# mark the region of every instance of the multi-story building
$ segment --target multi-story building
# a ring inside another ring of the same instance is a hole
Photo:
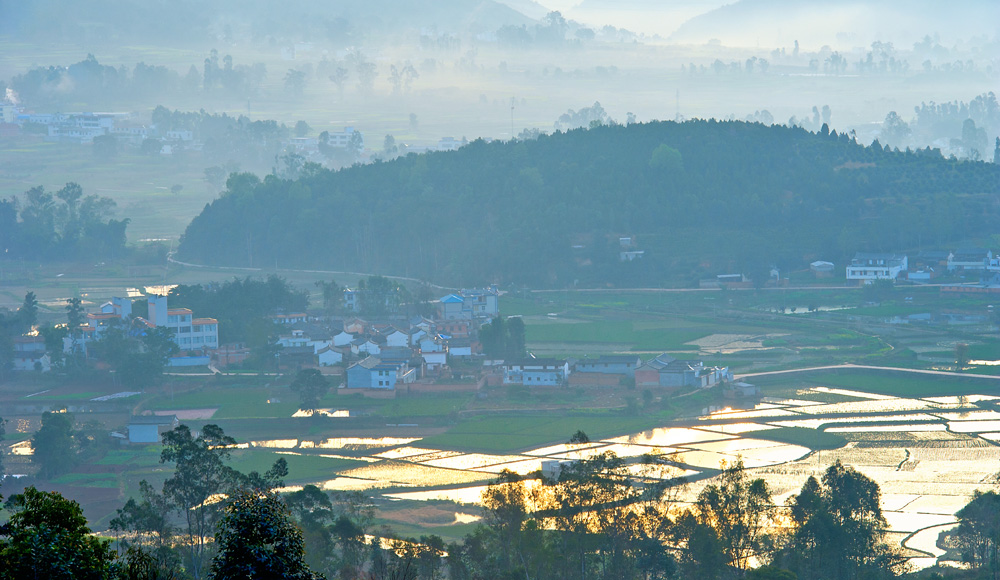
[[[218,321],[213,318],[194,318],[192,310],[185,308],[168,309],[167,296],[150,296],[148,300],[149,310],[148,322],[154,326],[167,328],[173,331],[175,343],[183,350],[217,349],[219,345],[218,334]]]

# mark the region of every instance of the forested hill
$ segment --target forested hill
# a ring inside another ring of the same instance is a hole
[[[1000,165],[943,159],[936,151],[890,152],[875,144],[866,148],[844,135],[813,133],[797,128],[709,120],[598,127],[510,143],[476,141],[458,151],[425,154],[333,172],[310,165],[295,182],[270,176],[261,181],[249,174],[231,176],[227,190],[190,223],[179,247],[179,259],[218,265],[345,270],[413,276],[448,284],[514,283],[554,287],[569,285],[689,285],[701,276],[742,271],[749,274],[773,263],[786,271],[820,258],[840,264],[856,251],[899,251],[933,247],[993,233],[999,217]],[[631,262],[620,262],[620,238],[632,236],[643,257]]]

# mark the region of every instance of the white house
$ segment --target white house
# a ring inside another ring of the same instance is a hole
[[[359,338],[351,343],[351,352],[356,355],[360,355],[361,353],[365,353],[368,355],[378,355],[381,349],[379,344],[370,339],[361,339]]]
[[[433,337],[427,336],[420,341],[420,354],[423,358],[428,370],[435,370],[447,364],[448,348],[446,342],[438,336]]]
[[[316,353],[319,366],[324,367],[333,366],[342,362],[343,360],[343,353],[335,347],[328,346],[321,349]]]
[[[313,337],[305,333],[305,331],[300,329],[294,329],[290,335],[280,335],[277,343],[285,348],[302,347],[307,346],[313,348],[315,354],[322,349],[333,345],[332,339],[329,338]]]
[[[459,292],[447,295],[439,299],[440,309],[440,318],[447,320],[470,320],[476,318],[491,319],[499,315],[499,292],[495,285],[488,288],[463,289]]]
[[[344,148],[346,149],[351,143],[352,139],[356,139],[360,145],[359,149],[364,149],[364,142],[362,133],[356,130],[352,127],[345,127],[343,131],[339,132],[328,132],[328,139],[327,144],[331,147]]]
[[[409,337],[407,333],[404,333],[394,327],[385,328],[381,333],[386,340],[386,346],[391,347],[405,347],[409,346]]]
[[[903,272],[908,270],[907,256],[902,254],[886,253],[859,253],[855,254],[851,262],[846,268],[846,279],[859,281],[865,284],[878,280],[894,280]]]
[[[148,322],[153,326],[169,328],[173,333],[174,341],[182,350],[215,349],[219,347],[218,334],[218,321],[213,318],[194,318],[191,310],[186,308],[168,309],[166,296],[159,296],[153,295],[148,297],[149,317]]]
[[[350,345],[354,341],[356,337],[352,334],[345,331],[341,331],[341,332],[333,336],[333,346],[345,346]]]
[[[947,268],[949,272],[960,271],[982,271],[987,269],[993,257],[992,251],[980,248],[963,248],[950,253],[947,262]]]
[[[503,366],[503,384],[522,384],[528,386],[555,386],[564,384],[570,373],[569,363],[565,360],[534,358],[529,358],[521,360],[505,362]]]
[[[28,371],[39,370],[43,372],[48,372],[51,368],[51,362],[46,350],[45,342],[43,336],[20,336],[14,338],[14,349],[13,366],[14,370],[23,371]]]

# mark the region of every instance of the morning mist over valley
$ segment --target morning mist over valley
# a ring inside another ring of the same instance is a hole
[[[440,580],[704,580],[993,579],[1000,573],[1000,372],[1000,5],[990,1],[671,0],[358,0],[242,1],[40,0],[0,4],[0,578]]]

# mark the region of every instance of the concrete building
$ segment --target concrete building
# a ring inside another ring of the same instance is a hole
[[[641,358],[637,355],[605,355],[595,359],[584,359],[577,361],[573,371],[583,373],[599,373],[625,375],[631,377],[635,377],[635,371],[642,363]]]
[[[894,280],[902,273],[908,270],[907,256],[902,254],[886,253],[859,253],[855,254],[851,262],[846,268],[846,279],[868,284],[876,280]]]
[[[570,374],[570,370],[568,362],[564,360],[535,358],[522,359],[503,363],[503,384],[521,384],[527,386],[557,386],[565,384]]]
[[[148,321],[152,326],[169,328],[173,333],[175,342],[182,350],[215,349],[219,347],[218,332],[218,321],[213,318],[194,318],[191,309],[181,308],[169,309],[167,296],[153,296],[148,298],[149,317]]]

